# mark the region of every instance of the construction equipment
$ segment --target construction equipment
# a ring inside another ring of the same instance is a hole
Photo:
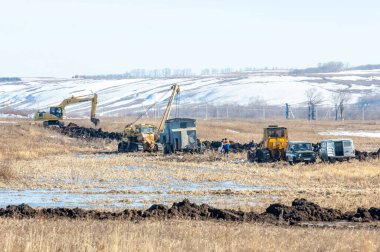
[[[286,159],[285,153],[287,145],[288,137],[288,133],[287,128],[283,127],[279,127],[276,125],[270,125],[266,128],[264,128],[263,140],[260,143],[257,148],[252,150],[248,151],[248,161],[255,162],[260,162],[258,163],[266,162],[284,160]]]
[[[122,141],[118,145],[118,152],[135,152],[142,151],[153,152],[157,152],[162,151],[162,144],[158,143],[159,137],[163,130],[165,121],[169,118],[174,100],[175,96],[180,92],[179,84],[174,84],[171,88],[172,92],[168,102],[167,106],[159,124],[158,129],[155,125],[147,124],[135,124],[143,115],[143,113],[133,122],[125,126],[123,137]],[[152,104],[148,109],[154,106],[156,104]]]
[[[92,102],[90,119],[92,123],[96,126],[98,125],[100,121],[95,117],[96,113],[97,105],[97,98],[98,98],[97,94],[95,94],[91,96],[73,96],[69,98],[63,100],[58,106],[54,106],[50,107],[49,112],[39,112],[41,111],[36,112],[35,117],[35,121],[43,121],[43,125],[46,127],[52,125],[56,125],[61,127],[65,126],[64,125],[63,121],[62,123],[65,107],[69,105],[78,103],[90,101]]]
[[[201,143],[197,138],[196,131],[195,119],[185,118],[174,118],[165,121],[165,126],[164,130],[160,135],[160,142],[164,147],[164,154],[174,153],[178,151],[183,152],[188,152],[192,153],[196,152],[199,153],[203,153],[204,147]]]

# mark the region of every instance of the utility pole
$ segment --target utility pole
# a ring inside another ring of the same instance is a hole
[[[205,113],[205,120],[208,120],[208,105],[206,102]]]
[[[265,106],[263,106],[263,120],[267,119],[266,118],[266,113]]]
[[[365,119],[365,108],[369,105],[367,104],[363,104],[362,107],[362,121],[366,120]]]
[[[285,118],[288,119],[289,119],[289,105],[287,102],[285,105]]]

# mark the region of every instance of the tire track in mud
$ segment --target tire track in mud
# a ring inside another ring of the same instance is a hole
[[[359,207],[356,211],[344,212],[338,209],[328,208],[324,208],[312,202],[302,199],[295,199],[290,207],[279,203],[269,205],[264,213],[247,212],[236,210],[216,208],[206,204],[199,205],[192,203],[185,198],[183,201],[175,203],[170,207],[159,204],[152,205],[149,209],[145,210],[126,209],[122,211],[115,212],[91,210],[87,210],[79,208],[49,208],[35,209],[26,204],[16,205],[10,205],[5,208],[0,208],[0,217],[5,218],[30,219],[33,218],[58,219],[80,219],[103,220],[123,220],[130,221],[153,220],[172,220],[176,219],[199,220],[215,220],[231,222],[253,222],[289,225],[298,225],[305,222],[318,222],[323,223],[340,222],[344,221],[354,223],[359,223],[376,222],[376,228],[380,220],[380,208],[372,207],[368,209]]]

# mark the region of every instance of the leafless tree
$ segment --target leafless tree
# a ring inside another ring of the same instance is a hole
[[[334,103],[335,109],[335,120],[338,120],[338,116],[340,120],[344,120],[344,112],[346,104],[350,101],[352,97],[351,93],[347,92],[349,91],[345,89],[342,89],[338,90],[332,94],[332,99]]]
[[[323,102],[323,94],[315,88],[307,89],[305,93],[308,101],[308,119],[311,120],[316,120],[316,107]]]
[[[306,96],[309,104],[319,105],[320,104],[323,102],[323,94],[315,88],[311,88],[311,89],[306,90]]]

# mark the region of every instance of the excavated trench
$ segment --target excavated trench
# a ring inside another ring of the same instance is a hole
[[[185,200],[175,203],[170,207],[159,204],[152,205],[148,210],[142,210],[126,209],[123,211],[111,212],[92,210],[86,210],[79,208],[49,208],[35,209],[25,204],[17,205],[10,205],[5,208],[0,208],[0,217],[5,218],[15,218],[19,219],[32,218],[59,219],[84,219],[107,220],[127,220],[131,221],[150,220],[166,220],[177,219],[200,220],[218,220],[232,222],[255,222],[290,225],[295,225],[302,222],[340,222],[344,221],[349,222],[376,222],[380,221],[380,208],[372,207],[368,209],[364,208],[359,208],[354,212],[344,212],[338,209],[324,208],[312,202],[302,199],[295,199],[290,207],[279,203],[269,205],[264,213],[247,212],[235,210],[215,208],[206,204],[198,205]]]

